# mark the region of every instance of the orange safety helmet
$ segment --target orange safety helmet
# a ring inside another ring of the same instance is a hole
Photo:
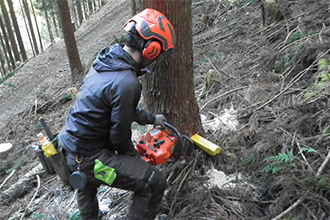
[[[149,61],[155,60],[161,53],[166,52],[167,56],[173,52],[175,43],[175,33],[173,27],[169,21],[163,14],[158,11],[154,9],[147,8],[134,16],[125,23],[125,29],[128,33],[132,28],[134,26],[139,35],[143,38],[146,42],[141,52],[143,57],[144,58]]]

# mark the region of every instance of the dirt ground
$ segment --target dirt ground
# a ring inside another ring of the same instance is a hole
[[[170,219],[315,219],[330,219],[330,166],[328,162],[330,155],[330,112],[329,108],[330,86],[330,16],[330,3],[326,0],[281,1],[279,8],[283,15],[280,21],[264,27],[259,1],[217,1],[193,1],[193,23],[195,90],[207,139],[221,146],[221,154],[212,157],[200,150],[194,151],[193,156],[186,157],[174,164],[160,166],[168,179],[168,186],[162,204],[162,212],[167,213]],[[57,176],[37,171],[24,186],[14,191],[9,190],[31,170],[38,170],[38,158],[30,146],[37,142],[36,134],[42,130],[38,119],[43,116],[54,133],[59,132],[73,103],[67,97],[69,88],[76,86],[71,84],[70,71],[63,40],[53,44],[41,54],[22,65],[13,76],[0,86],[0,143],[12,143],[15,150],[0,162],[0,184],[4,182],[12,170],[16,171],[0,189],[0,219],[79,219],[75,198],[75,192],[63,185]],[[131,15],[129,1],[112,0],[77,30],[76,37],[82,62],[87,66],[101,49],[115,42],[123,33],[122,26]],[[100,188],[98,196],[103,219],[123,219],[132,193],[112,189],[104,186]],[[134,131],[134,138],[140,136],[147,129],[138,127]]]

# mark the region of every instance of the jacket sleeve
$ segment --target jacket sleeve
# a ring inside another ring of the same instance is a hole
[[[119,76],[115,85],[111,89],[111,105],[112,107],[110,117],[110,131],[109,140],[112,150],[114,150],[121,154],[131,154],[135,151],[134,146],[131,140],[131,124],[134,120],[135,111],[140,98],[141,92],[141,85],[136,78],[127,74],[120,73],[125,76]]]
[[[155,116],[151,113],[139,107],[138,107],[135,109],[134,120],[135,121],[141,125],[149,124],[153,124],[155,120]]]

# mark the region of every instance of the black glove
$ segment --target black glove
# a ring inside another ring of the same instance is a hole
[[[165,116],[161,114],[157,114],[159,115],[155,115],[155,119],[153,125],[154,123],[155,128],[157,126],[159,126],[163,129],[167,128],[166,127],[164,123],[166,120]]]

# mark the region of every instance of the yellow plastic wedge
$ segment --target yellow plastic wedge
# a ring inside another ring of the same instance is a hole
[[[220,153],[221,152],[221,148],[217,145],[211,142],[197,134],[196,134],[191,137],[191,138],[196,145],[197,145],[206,152],[212,156],[216,156],[215,155]]]

